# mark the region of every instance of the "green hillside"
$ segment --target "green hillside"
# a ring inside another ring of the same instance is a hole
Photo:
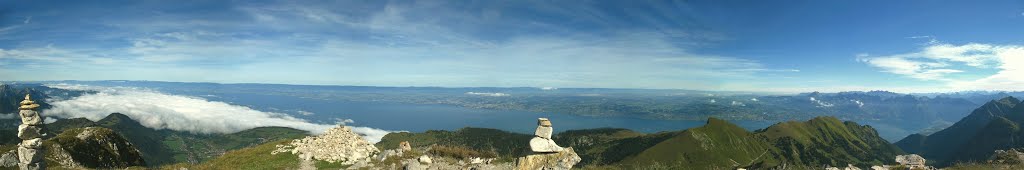
[[[841,165],[852,164],[861,166],[878,165],[892,162],[892,158],[903,153],[900,149],[881,138],[874,129],[869,126],[861,126],[853,122],[844,122],[832,117],[818,117],[805,122],[788,122],[780,123],[758,131],[757,134],[764,137],[778,149],[777,157],[782,159],[786,162],[794,163],[800,165]]]
[[[705,126],[680,131],[643,134],[623,129],[612,129],[608,128],[567,131],[557,134],[553,137],[560,145],[574,148],[583,160],[578,167],[635,168],[648,169],[652,168],[671,169],[699,167],[701,169],[730,169],[740,167],[765,168],[785,165],[790,167],[799,166],[811,167],[827,164],[836,166],[850,164],[865,166],[870,165],[893,164],[892,158],[904,152],[881,138],[871,126],[862,126],[852,122],[844,122],[832,117],[820,117],[804,122],[784,122],[753,132],[749,131],[723,120],[710,118]],[[402,141],[410,141],[414,146],[445,145],[463,146],[478,150],[496,150],[504,156],[515,156],[515,149],[524,152],[529,148],[526,143],[532,135],[517,134],[494,130],[487,130],[476,128],[466,128],[454,132],[444,131],[430,131],[423,133],[393,133],[386,136],[377,146],[385,149],[392,148]],[[487,138],[495,138],[514,141],[496,142]],[[467,129],[475,129],[474,133],[468,133]]]
[[[395,149],[401,141],[409,141],[413,147],[424,147],[432,145],[453,146],[457,146],[466,148],[481,152],[488,152],[497,154],[500,158],[512,158],[528,154],[529,148],[523,146],[529,146],[529,141],[534,135],[528,135],[515,133],[494,129],[465,127],[454,131],[449,131],[433,130],[422,133],[411,133],[407,132],[391,133],[384,136],[381,141],[375,144],[379,149]]]
[[[719,119],[710,118],[704,126],[685,130],[638,153],[619,162],[618,166],[634,169],[645,168],[655,165],[663,166],[670,169],[692,168],[699,169],[732,169],[736,167],[745,167],[758,162],[771,162],[772,147],[768,143],[742,128]]]
[[[218,157],[228,151],[235,150],[279,140],[300,138],[309,134],[305,131],[282,127],[263,127],[251,129],[229,134],[195,134],[188,132],[165,130],[157,130],[145,127],[124,114],[113,113],[102,119],[95,122],[83,118],[69,119],[62,119],[47,125],[48,133],[58,134],[69,129],[88,127],[105,127],[117,132],[138,148],[148,165],[155,166],[178,163],[200,163]]]

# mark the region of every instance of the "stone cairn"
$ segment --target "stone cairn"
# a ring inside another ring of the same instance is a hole
[[[538,118],[538,127],[536,128],[535,135],[530,141],[530,146],[532,151],[536,153],[555,153],[563,150],[563,148],[557,145],[551,138],[553,132],[553,128],[551,122],[546,118]]]
[[[571,168],[582,160],[574,151],[571,147],[565,148],[558,146],[551,138],[553,131],[551,122],[546,118],[538,118],[538,126],[535,132],[535,136],[530,141],[530,148],[534,153],[526,156],[518,158],[515,169],[520,170],[567,170]]]
[[[24,140],[19,144],[18,151],[19,165],[20,169],[25,170],[46,169],[43,159],[43,155],[45,151],[42,145],[42,138],[45,134],[43,132],[44,118],[35,109],[40,106],[30,99],[30,95],[26,95],[25,99],[21,103],[19,115],[23,123],[18,128],[18,137]]]

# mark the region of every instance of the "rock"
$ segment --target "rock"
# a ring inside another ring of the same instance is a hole
[[[419,157],[418,160],[421,163],[427,164],[431,164],[433,162],[431,158],[430,157],[426,155],[423,155]]]
[[[546,170],[567,170],[572,168],[573,166],[581,161],[581,158],[574,151],[570,146],[559,152],[553,153],[541,153],[529,155],[525,157],[521,157],[517,159],[516,168],[514,169],[523,170],[537,170],[541,169]]]
[[[558,152],[563,150],[563,148],[557,145],[552,139],[548,139],[539,137],[535,137],[530,140],[530,147],[533,152],[538,153],[551,153]]]
[[[899,155],[895,157],[896,162],[902,165],[910,167],[924,167],[925,165],[926,160],[922,157],[916,154],[911,154],[909,155]]]
[[[17,150],[12,150],[0,155],[0,167],[17,167],[20,160],[18,158],[17,154]]]
[[[43,137],[42,136],[42,130],[43,129],[38,126],[22,124],[23,125],[19,125],[18,130],[18,137],[21,139],[26,140]]]
[[[18,112],[20,116],[22,121],[22,124],[31,125],[39,125],[43,124],[43,118],[40,117],[37,111],[29,110],[22,110]]]
[[[45,162],[41,161],[39,162],[31,163],[27,164],[20,168],[22,170],[42,170],[46,169],[45,166]]]
[[[1021,152],[1015,149],[1011,149],[1009,150],[996,150],[989,160],[988,162],[992,163],[1009,164],[1017,164],[1024,163],[1024,152]]]
[[[552,134],[553,132],[553,128],[549,126],[548,127],[542,126],[538,126],[535,132],[535,134],[538,138],[539,137],[547,139],[551,139]]]
[[[423,165],[418,162],[412,161],[408,161],[403,164],[403,170],[426,170],[427,168],[427,166]]]
[[[39,162],[43,161],[42,160],[43,154],[43,150],[39,149],[34,149],[22,147],[17,147],[18,153],[19,162],[22,164],[29,164]]]
[[[394,150],[385,150],[381,152],[377,155],[377,160],[380,161],[384,161],[388,159],[389,157],[397,155],[396,151]]]
[[[28,148],[33,149],[40,149],[42,146],[42,139],[40,138],[33,138],[35,139],[23,140],[19,146]]]
[[[321,160],[333,163],[338,162],[349,165],[362,161],[372,159],[371,156],[381,152],[374,146],[359,135],[353,132],[350,127],[342,125],[334,128],[329,129],[322,134],[317,136],[311,136],[300,139],[293,140],[288,146],[279,146],[273,153],[281,153],[290,152],[305,160]]]
[[[545,118],[538,118],[538,126],[547,127],[551,127],[552,125],[549,119]]]
[[[468,160],[470,160],[470,164],[485,164],[490,162],[490,160],[488,159],[476,157],[473,157]]]
[[[871,169],[872,170],[887,170],[889,169],[882,166],[876,166],[878,165],[870,167]]]
[[[411,151],[412,149],[411,144],[407,141],[402,141],[404,142],[400,142],[399,146],[399,150],[404,151]]]

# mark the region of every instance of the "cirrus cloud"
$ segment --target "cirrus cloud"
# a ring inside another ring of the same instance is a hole
[[[872,56],[865,54],[857,55],[857,61],[865,63],[879,69],[883,72],[901,75],[919,80],[932,81],[939,81],[945,83],[949,90],[1024,90],[1024,46],[1018,45],[1003,45],[976,43],[969,43],[960,45],[941,43],[930,43],[919,51],[911,53],[880,56]],[[958,74],[969,75],[978,75],[983,78],[963,78],[963,76],[954,76]],[[985,74],[984,70],[995,70],[994,74]]]

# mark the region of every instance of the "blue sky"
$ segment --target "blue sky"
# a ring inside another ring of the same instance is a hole
[[[923,92],[973,90],[1024,90],[1024,1],[583,1],[149,1],[0,1],[0,80],[156,80],[161,81],[399,86],[592,87],[791,92],[817,91],[888,90],[903,92]]]

